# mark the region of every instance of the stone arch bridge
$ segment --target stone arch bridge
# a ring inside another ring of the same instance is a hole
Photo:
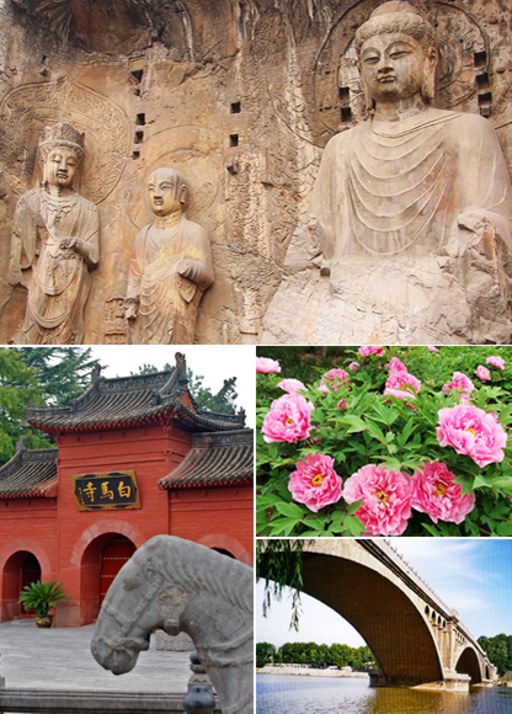
[[[371,686],[401,686],[408,687],[421,685],[439,689],[468,690],[469,685],[483,685],[492,683],[496,677],[496,670],[476,640],[458,618],[457,612],[447,607],[431,589],[386,541],[369,539],[321,539],[305,543],[303,555],[303,591],[334,609],[357,629],[370,647],[379,665],[379,672],[371,674]],[[263,556],[261,575],[265,577],[265,561]]]

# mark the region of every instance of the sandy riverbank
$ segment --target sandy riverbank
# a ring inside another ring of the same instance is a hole
[[[292,675],[306,676],[325,677],[351,677],[364,678],[368,679],[369,675],[363,672],[349,672],[337,670],[306,668],[266,665],[266,666],[257,670],[258,674],[269,674]]]

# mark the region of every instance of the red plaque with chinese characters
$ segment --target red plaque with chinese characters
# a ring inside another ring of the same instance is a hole
[[[116,471],[107,473],[71,475],[78,511],[114,510],[141,509],[140,495],[135,471]]]

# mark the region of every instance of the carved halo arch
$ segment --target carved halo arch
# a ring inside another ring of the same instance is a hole
[[[144,144],[142,162],[139,169],[131,178],[124,192],[123,201],[129,220],[137,231],[154,219],[148,200],[146,186],[148,178],[153,171],[159,168],[172,168],[184,176],[187,188],[185,211],[188,218],[199,223],[211,235],[223,220],[219,213],[221,202],[219,196],[221,190],[220,177],[222,173],[222,156],[214,135],[202,127],[188,124],[166,129],[151,136]]]
[[[85,134],[85,156],[81,180],[81,193],[96,204],[102,203],[113,191],[121,179],[126,165],[130,144],[130,129],[128,119],[123,111],[109,99],[90,89],[75,82],[64,76],[55,81],[27,83],[8,92],[0,104],[0,125],[3,137],[0,141],[0,148],[8,172],[18,180],[20,187],[37,186],[40,175],[37,146],[44,127],[65,121]]]

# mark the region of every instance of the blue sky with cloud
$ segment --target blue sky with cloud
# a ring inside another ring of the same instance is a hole
[[[476,638],[482,635],[491,636],[501,633],[512,634],[512,539],[497,539],[396,538],[392,540],[392,545],[406,560],[448,606],[457,610],[461,621]],[[263,586],[260,582],[257,587],[257,616],[256,621],[257,641],[268,641],[278,645],[288,641],[312,641],[329,644],[336,642],[357,646],[365,643],[361,637],[347,622],[331,609],[306,596],[302,595],[303,609],[298,633],[288,629],[290,617],[290,601],[274,602],[266,620],[261,614]]]

